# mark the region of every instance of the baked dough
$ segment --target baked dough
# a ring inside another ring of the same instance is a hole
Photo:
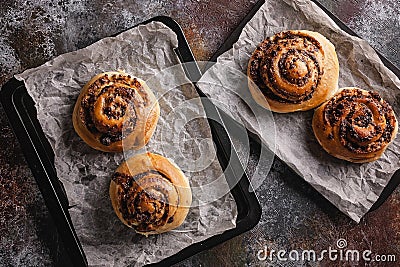
[[[113,208],[119,219],[126,225],[135,229],[136,232],[145,235],[162,233],[173,229],[182,224],[188,213],[192,199],[191,189],[187,178],[179,168],[169,160],[162,156],[147,152],[149,153],[140,154],[130,158],[119,166],[112,178],[109,192]]]
[[[108,152],[120,152],[124,149],[138,149],[147,144],[155,130],[160,113],[159,104],[153,93],[143,80],[131,76],[121,71],[116,72],[108,72],[102,73],[92,78],[83,88],[76,102],[73,114],[73,126],[78,135],[90,146],[95,149]]]
[[[334,94],[338,87],[339,65],[334,45],[320,33],[303,30],[292,30],[278,33],[273,36],[268,38],[259,44],[249,60],[247,72],[249,79],[248,85],[251,93],[256,102],[260,105],[275,112],[284,113],[313,109],[328,99]]]
[[[384,152],[387,147],[395,138],[398,130],[398,124],[393,110],[390,105],[375,92],[371,92],[357,88],[351,87],[341,89],[332,99],[321,105],[315,112],[312,123],[313,130],[316,137],[319,142],[326,151],[335,157],[356,163],[360,163],[373,161],[379,158]]]

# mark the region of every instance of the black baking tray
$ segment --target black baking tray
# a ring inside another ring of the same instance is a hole
[[[54,154],[50,145],[47,140],[37,119],[37,115],[33,100],[29,95],[23,83],[13,78],[5,84],[0,92],[1,102],[16,136],[20,143],[25,157],[39,187],[65,247],[73,266],[87,266],[88,264],[83,250],[73,226],[68,210],[69,206],[65,191],[57,176],[54,165]],[[231,192],[236,202],[238,211],[236,227],[202,241],[191,245],[177,253],[151,266],[168,266],[176,263],[197,253],[210,248],[244,232],[254,227],[261,218],[261,208],[256,196],[252,190],[250,184],[232,144],[230,137],[226,130],[223,122],[220,118],[219,112],[209,99],[196,87],[201,98],[205,110],[209,118],[209,122],[219,161],[226,177],[227,181],[231,186]],[[195,61],[181,28],[173,19],[163,16],[158,16],[140,24],[144,24],[154,21],[162,22],[176,33],[178,40],[178,47],[174,50],[182,63],[191,62],[184,66],[185,73],[191,81],[195,82],[201,77],[201,73]]]
[[[213,62],[217,62],[217,58],[222,54],[233,47],[233,44],[236,43],[244,27],[261,7],[265,2],[265,0],[258,0],[251,10],[219,48],[213,55],[210,60],[211,63],[207,65],[203,71],[205,71],[213,65]],[[378,199],[369,210],[369,212],[375,210],[383,204],[400,183],[400,170],[397,170],[392,176]],[[351,30],[348,26],[323,6],[322,4],[315,0],[310,0],[313,2],[319,7],[343,30],[349,34],[354,36],[359,37],[355,32]],[[229,128],[235,130],[230,131],[233,135],[238,132],[240,132],[242,127],[231,117],[224,112],[218,109],[221,117],[226,125],[229,125]],[[391,70],[396,76],[400,78],[400,70],[380,53],[376,51],[385,66]],[[252,141],[257,145],[256,151],[262,149],[266,149],[258,136],[251,132],[247,131],[250,139]],[[322,195],[314,189],[315,193],[324,199]],[[287,164],[282,161],[281,162],[289,168],[290,168]]]

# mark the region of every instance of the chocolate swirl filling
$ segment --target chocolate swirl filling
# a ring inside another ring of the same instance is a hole
[[[378,93],[356,90],[344,89],[327,103],[323,111],[324,124],[326,128],[330,130],[329,136],[338,137],[340,144],[355,154],[359,154],[372,153],[378,151],[391,142],[395,129],[396,119],[393,111],[389,104],[380,97]]]
[[[80,117],[83,123],[91,133],[99,135],[99,139],[102,144],[108,146],[112,143],[122,140],[134,130],[137,123],[137,109],[146,104],[149,101],[139,96],[137,91],[143,90],[141,84],[137,79],[130,76],[120,75],[108,75],[106,74],[99,78],[89,87],[86,95],[82,98],[80,112]]]
[[[120,212],[127,223],[136,230],[142,232],[148,232],[153,231],[166,224],[173,222],[175,213],[179,202],[179,196],[175,187],[165,175],[155,170],[152,170],[132,176],[116,172],[112,178],[119,186],[117,194],[120,205]]]
[[[297,104],[310,99],[313,95],[320,81],[321,76],[324,72],[323,68],[324,52],[320,43],[314,38],[303,33],[287,31],[279,33],[263,41],[256,49],[250,62],[249,76],[267,98],[280,102]]]

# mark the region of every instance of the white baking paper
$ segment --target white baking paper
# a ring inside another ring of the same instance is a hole
[[[365,41],[349,35],[340,29],[320,8],[310,1],[306,0],[266,0],[264,4],[244,28],[238,40],[231,49],[220,56],[217,64],[206,72],[199,83],[200,88],[217,102],[223,103],[224,108],[238,120],[242,121],[247,128],[259,135],[268,147],[275,151],[276,155],[286,163],[325,197],[349,217],[358,222],[376,201],[393,174],[400,166],[399,156],[400,152],[400,141],[398,137],[388,148],[380,160],[366,164],[355,164],[334,158],[325,152],[314,137],[311,125],[313,111],[284,114],[273,113],[276,130],[276,137],[272,127],[266,128],[264,124],[257,123],[257,119],[249,106],[253,109],[260,109],[253,100],[248,90],[245,75],[249,58],[259,43],[268,37],[284,30],[299,29],[317,31],[325,36],[335,45],[340,65],[340,74],[339,87],[355,86],[369,90],[375,90],[392,105],[396,114],[400,115],[400,81],[393,73],[384,66],[376,53]],[[229,75],[235,71],[225,71],[230,68],[242,73],[241,78],[236,74]]]
[[[24,81],[28,91],[34,100],[38,115],[38,119],[55,153],[55,165],[58,177],[64,184],[71,208],[70,213],[76,231],[91,266],[138,266],[159,261],[174,254],[192,244],[235,227],[237,208],[216,157],[211,138],[211,133],[197,93],[186,77],[181,66],[170,67],[180,63],[173,50],[178,44],[175,33],[163,24],[158,22],[152,22],[126,31],[115,37],[103,39],[83,49],[62,55],[37,68],[28,70],[16,77]],[[108,193],[111,176],[117,167],[124,159],[123,153],[106,153],[94,150],[85,144],[74,131],[71,118],[74,105],[83,85],[98,73],[120,69],[145,80],[159,100],[161,112],[156,131],[146,148],[139,151],[126,151],[125,156],[148,151],[163,155],[173,160],[186,174],[192,187],[193,201],[189,214],[182,226],[168,233],[146,237],[139,235],[121,223],[113,211]]]

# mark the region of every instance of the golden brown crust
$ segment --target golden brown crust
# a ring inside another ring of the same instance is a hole
[[[156,234],[166,232],[175,228],[182,224],[188,213],[192,199],[191,189],[187,178],[179,168],[165,157],[155,154],[147,152],[130,158],[119,166],[116,171],[110,184],[110,196],[113,208],[119,219],[126,225],[135,229],[136,232],[145,235]]]
[[[73,122],[74,128],[78,135],[90,146],[95,149],[108,152],[120,152],[124,149],[138,149],[144,146],[148,142],[155,130],[160,113],[159,104],[153,93],[143,80],[131,76],[123,72],[106,72],[95,76],[84,86],[76,102],[73,113]]]
[[[311,109],[318,106],[334,94],[338,87],[339,65],[334,45],[322,35],[316,32],[301,30],[293,30],[279,33],[261,42],[253,53],[248,63],[247,74],[249,78],[249,88],[252,95],[256,102],[260,105],[275,112],[284,113]]]
[[[375,92],[371,92],[357,88],[351,87],[339,89],[340,91],[328,101],[323,104],[315,111],[312,123],[314,133],[321,146],[329,153],[335,157],[356,163],[370,162],[376,160],[383,154],[387,147],[395,139],[398,129],[398,123],[393,110],[390,105]]]

